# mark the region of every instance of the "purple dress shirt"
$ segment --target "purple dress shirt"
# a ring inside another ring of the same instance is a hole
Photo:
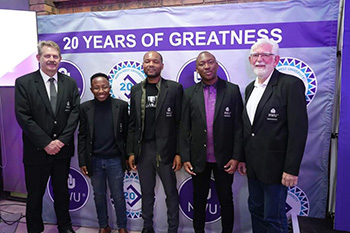
[[[209,86],[205,85],[203,87],[204,98],[205,106],[206,117],[207,135],[207,142],[206,146],[207,150],[207,162],[214,163],[216,163],[216,161],[214,153],[214,144],[213,131],[214,115],[215,111],[216,95],[216,83],[214,84]]]

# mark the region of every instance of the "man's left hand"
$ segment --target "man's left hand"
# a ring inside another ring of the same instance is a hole
[[[282,181],[281,180],[282,185],[287,186],[285,187],[289,187],[297,185],[298,180],[298,176],[296,176],[289,174],[285,172],[283,172]]]
[[[239,162],[238,160],[230,159],[226,165],[224,167],[226,172],[230,174],[233,174],[236,170]]]
[[[174,158],[173,164],[172,168],[175,172],[180,170],[182,167],[181,157],[178,155],[177,154]]]

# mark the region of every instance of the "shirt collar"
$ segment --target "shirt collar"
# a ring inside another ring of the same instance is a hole
[[[162,80],[162,78],[161,76],[159,80],[156,84],[156,88],[158,89],[159,92],[161,84]],[[146,88],[147,83],[148,83],[147,79],[148,78],[144,79],[141,83],[143,89]]]
[[[43,79],[44,83],[48,82],[48,81],[51,77],[46,74],[40,69],[40,72]],[[51,78],[54,78],[57,83],[58,78],[57,71],[54,76]]]
[[[254,83],[254,87],[266,87],[268,84],[271,78],[273,72],[271,72],[271,73],[265,81],[261,84],[259,83],[259,79],[257,76]]]
[[[217,85],[219,78],[216,82],[211,85],[209,85],[205,84],[202,80],[201,83],[203,88],[210,87],[215,87],[213,88],[217,89]]]

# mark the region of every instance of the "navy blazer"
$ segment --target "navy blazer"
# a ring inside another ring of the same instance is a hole
[[[179,125],[181,114],[181,107],[183,92],[183,88],[181,84],[173,81],[161,78],[160,89],[158,95],[158,99],[156,108],[155,125],[156,142],[157,146],[157,152],[160,157],[161,163],[168,164],[173,162],[175,155],[179,153],[178,145]],[[136,164],[141,152],[141,146],[144,128],[144,119],[142,119],[142,111],[146,111],[141,108],[141,100],[143,91],[142,86],[146,80],[144,81],[132,87],[131,91],[130,108],[130,114],[128,138],[127,153],[135,156],[135,162]]]
[[[302,81],[296,77],[287,74],[281,73],[275,69],[260,101],[257,107],[253,123],[251,124],[245,107],[243,114],[245,159],[248,177],[258,179],[266,184],[281,183],[282,176],[283,172],[298,176],[300,166],[304,151],[308,129],[308,122],[305,93],[305,87]],[[246,104],[254,88],[254,80],[246,87],[245,94]]]
[[[243,134],[242,117],[243,103],[239,88],[237,85],[228,82],[218,78],[217,85],[217,92],[215,108],[213,128],[214,146],[214,153],[216,161],[220,170],[224,170],[224,167],[230,159],[242,160],[243,156]],[[206,149],[207,137],[205,104],[202,81],[193,86],[186,89],[184,94],[180,131],[180,152],[183,162],[191,162],[195,173],[204,171],[206,163]]]
[[[35,165],[44,164],[50,162],[54,159],[68,158],[74,155],[74,133],[78,123],[79,113],[79,107],[80,99],[77,85],[74,79],[64,74],[58,73],[58,87],[56,113],[54,115],[44,83],[39,70],[23,76],[16,80],[15,89],[15,113],[18,122],[23,131],[23,162],[26,164]],[[48,155],[44,149],[51,141],[56,139],[61,140],[65,145],[57,155]]]
[[[94,129],[94,115],[95,107],[94,100],[90,100],[81,104],[80,109],[80,121],[78,139],[78,149],[79,167],[86,166],[90,177],[92,174],[91,164]],[[113,120],[114,134],[117,145],[122,154],[122,164],[124,171],[126,167],[125,165],[126,157],[126,143],[128,127],[128,103],[124,101],[117,99],[111,98],[111,103]]]

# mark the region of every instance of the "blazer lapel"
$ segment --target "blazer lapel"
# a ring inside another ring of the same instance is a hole
[[[250,127],[251,125],[247,111],[247,103],[250,96],[254,88],[254,80],[247,88],[246,93],[244,106],[243,113],[243,119],[245,122],[249,122]]]
[[[91,137],[93,138],[94,121],[94,105],[95,107],[93,100],[89,105],[87,109],[88,121],[89,128]]]
[[[271,96],[273,92],[273,85],[274,87],[277,83],[278,79],[278,73],[275,69],[274,71],[269,82],[257,107],[256,114],[255,112],[254,123],[256,118],[257,119],[260,115],[262,111],[262,110],[267,102]]]
[[[54,118],[54,114],[51,105],[46,88],[42,77],[40,73],[40,71],[38,71],[36,76],[35,77],[35,84],[41,98],[45,106],[48,110],[51,116],[52,115]]]
[[[226,91],[225,92],[226,87],[225,83],[220,79],[218,79],[217,83],[216,100],[215,107],[214,120],[214,122],[217,116],[223,99]]]
[[[63,78],[61,73],[58,72],[57,74],[58,78],[58,88],[57,99],[56,114],[56,116],[61,107],[65,107],[68,103],[63,103],[63,96],[65,96],[66,89],[65,86],[64,78]],[[71,104],[70,102],[69,104]]]
[[[205,122],[206,123],[205,105],[204,99],[203,88],[203,87],[201,82],[197,84],[195,91],[195,96],[194,96],[197,102],[198,102],[199,110],[201,114],[204,123]]]
[[[142,92],[142,88],[140,88],[135,95],[135,102],[136,116],[137,120],[140,124],[141,126],[141,102]]]
[[[114,99],[110,100],[112,101],[112,113],[114,124],[113,123],[114,131],[114,135],[117,140],[117,133],[119,118],[119,109],[117,103]]]
[[[164,104],[165,99],[167,95],[168,90],[168,86],[166,80],[165,81],[162,77],[161,82],[160,91],[157,103],[156,110],[156,115],[155,119],[157,119],[163,104]]]

